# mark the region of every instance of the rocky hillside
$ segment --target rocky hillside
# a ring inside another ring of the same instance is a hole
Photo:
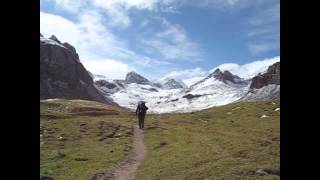
[[[249,91],[248,92],[244,97],[239,100],[242,101],[256,101],[274,99],[280,99],[280,62],[278,62],[274,64],[270,66],[269,66],[268,70],[264,74],[260,74],[254,77],[252,80]]]
[[[94,84],[92,78],[88,72],[84,67],[80,61],[77,53],[74,47],[67,43],[61,43],[54,35],[49,38],[45,38],[40,33],[40,99],[62,98],[71,99],[78,99],[91,100],[110,104],[114,102],[101,94],[100,90],[97,89]]]
[[[280,62],[277,62],[268,68],[267,72],[264,74],[260,74],[256,76],[252,79],[252,83],[250,87],[252,89],[259,89],[270,84],[273,84],[280,85]]]

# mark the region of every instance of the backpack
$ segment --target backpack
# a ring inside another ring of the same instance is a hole
[[[145,113],[146,112],[148,108],[146,107],[144,103],[140,104],[139,103],[138,112],[141,113]]]

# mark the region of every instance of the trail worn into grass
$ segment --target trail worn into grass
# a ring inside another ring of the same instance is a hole
[[[142,160],[143,160],[147,153],[147,151],[143,141],[144,136],[143,134],[143,130],[140,129],[136,126],[134,126],[133,145],[133,149],[131,153],[127,159],[120,163],[119,167],[115,169],[113,173],[112,174],[113,178],[111,179],[120,180],[133,180],[135,179],[137,170]]]

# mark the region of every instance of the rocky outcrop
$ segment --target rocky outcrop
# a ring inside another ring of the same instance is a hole
[[[103,93],[105,96],[109,96],[109,95],[117,92],[121,90],[125,89],[126,85],[124,81],[122,80],[113,80],[99,79],[101,80],[96,80],[94,83]]]
[[[201,97],[203,95],[199,95],[187,94],[188,95],[184,95],[183,98],[190,99],[188,100],[195,98]]]
[[[267,73],[256,75],[252,80],[252,84],[251,82],[250,88],[247,94],[238,101],[258,101],[276,99],[280,99],[280,62],[278,62],[268,67]]]
[[[81,63],[78,55],[74,47],[67,43],[62,43],[54,36],[47,38],[41,37],[40,33],[40,99],[60,98],[73,99],[80,99],[96,101],[111,104],[113,104],[113,102],[102,95],[100,91],[94,86],[92,77]]]
[[[278,62],[270,66],[269,67],[266,73],[262,74],[260,74],[256,76],[252,79],[252,82],[250,86],[250,89],[259,89],[270,84],[273,84],[280,85],[280,62]]]
[[[224,71],[223,73],[220,69],[216,69],[214,72],[209,75],[209,77],[213,77],[218,80],[225,82],[228,80],[228,81],[233,82],[235,77],[237,76],[233,76],[229,71]]]
[[[55,35],[53,35],[48,39],[50,39],[60,44],[62,44]]]
[[[216,79],[225,83],[229,82],[228,81],[233,83],[236,84],[242,84],[247,83],[244,80],[228,71],[227,70],[222,72],[219,68],[217,69],[212,73],[208,76],[209,78],[214,77]]]

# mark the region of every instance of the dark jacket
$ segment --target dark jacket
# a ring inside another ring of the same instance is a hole
[[[138,105],[136,111],[136,115],[145,115],[147,110],[148,110],[148,107],[143,103],[142,103]]]

